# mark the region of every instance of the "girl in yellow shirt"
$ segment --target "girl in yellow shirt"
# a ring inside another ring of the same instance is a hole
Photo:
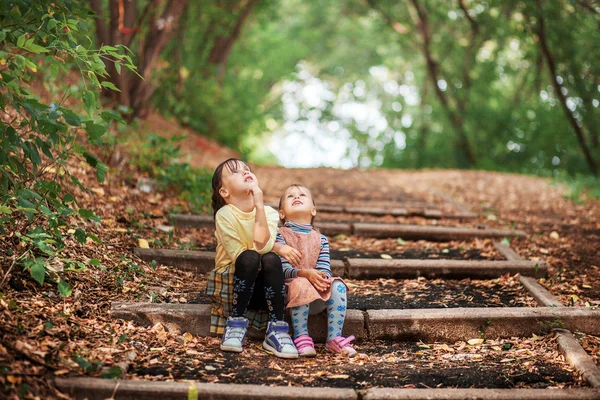
[[[241,352],[249,321],[257,330],[267,328],[263,348],[269,352],[283,358],[298,358],[298,353],[289,335],[289,326],[283,319],[285,295],[284,277],[280,258],[272,252],[277,232],[278,212],[268,206],[264,206],[262,191],[259,186],[257,178],[243,161],[236,159],[229,159],[217,166],[212,179],[212,205],[216,223],[217,252],[215,268],[209,275],[207,285],[207,294],[211,299],[211,332],[224,335],[220,346],[223,351]]]

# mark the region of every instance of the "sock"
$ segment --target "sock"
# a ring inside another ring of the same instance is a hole
[[[346,313],[346,287],[341,281],[334,281],[332,285],[331,296],[327,303],[328,322],[327,337],[327,341],[330,341],[341,335]]]
[[[309,304],[299,306],[291,308],[291,316],[294,335],[294,339],[304,334],[308,335],[308,327]]]

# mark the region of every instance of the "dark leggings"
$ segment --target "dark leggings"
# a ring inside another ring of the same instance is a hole
[[[247,309],[268,311],[270,321],[276,321],[283,320],[285,292],[284,277],[280,257],[272,252],[262,255],[253,250],[246,250],[239,255],[235,263],[232,308],[232,317],[243,317]]]

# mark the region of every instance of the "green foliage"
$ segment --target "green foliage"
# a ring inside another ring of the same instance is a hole
[[[167,138],[155,133],[144,133],[139,147],[131,146],[132,158],[132,163],[140,168],[144,172],[157,181],[162,190],[174,190],[187,202],[190,209],[193,213],[209,213],[211,196],[212,190],[211,183],[212,171],[193,167],[186,161],[181,153],[179,143],[187,136],[174,136]],[[139,137],[139,133],[133,137]]]
[[[0,232],[20,252],[14,255],[16,264],[23,266],[41,286],[45,281],[57,282],[59,294],[69,296],[72,290],[59,269],[52,268],[51,263],[66,264],[65,270],[78,270],[69,267],[74,261],[62,257],[70,230],[83,220],[98,222],[99,218],[91,211],[78,207],[73,187],[86,190],[76,177],[71,175],[68,162],[74,159],[83,160],[95,169],[98,181],[105,181],[107,166],[88,150],[89,145],[100,145],[109,122],[119,117],[107,112],[99,113],[98,95],[101,88],[107,86],[99,81],[107,76],[102,60],[111,60],[131,69],[135,69],[123,48],[105,46],[96,51],[86,47],[91,41],[86,35],[86,21],[90,19],[88,10],[69,0],[43,0],[34,2],[23,0],[6,0],[0,6],[0,115]],[[39,78],[38,68],[53,84],[59,100],[46,104],[32,93],[31,87]],[[84,83],[80,87],[63,83],[73,69],[80,73]],[[97,237],[81,228],[71,230],[76,240],[83,244],[88,237],[98,241]],[[65,99],[72,95],[82,102],[84,114],[64,105]],[[78,130],[87,131],[87,143],[81,140]]]
[[[555,178],[554,183],[558,184],[562,184],[568,187],[569,191],[565,196],[568,199],[580,204],[584,204],[591,199],[600,200],[600,178],[583,175],[571,176],[566,175]]]

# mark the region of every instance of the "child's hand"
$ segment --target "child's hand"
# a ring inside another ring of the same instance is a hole
[[[318,271],[314,269],[303,269],[298,271],[298,276],[304,277],[309,280],[316,289],[320,291],[324,291],[328,289],[331,283],[329,279],[325,273]]]
[[[258,185],[258,181],[254,180],[248,190],[248,194],[252,195],[254,199],[254,203],[255,207],[260,207],[264,205],[263,194],[263,192]]]
[[[292,265],[296,266],[296,267],[300,265],[300,262],[302,255],[299,251],[290,246],[286,245],[282,245],[278,250],[277,253],[281,256],[287,259]]]

